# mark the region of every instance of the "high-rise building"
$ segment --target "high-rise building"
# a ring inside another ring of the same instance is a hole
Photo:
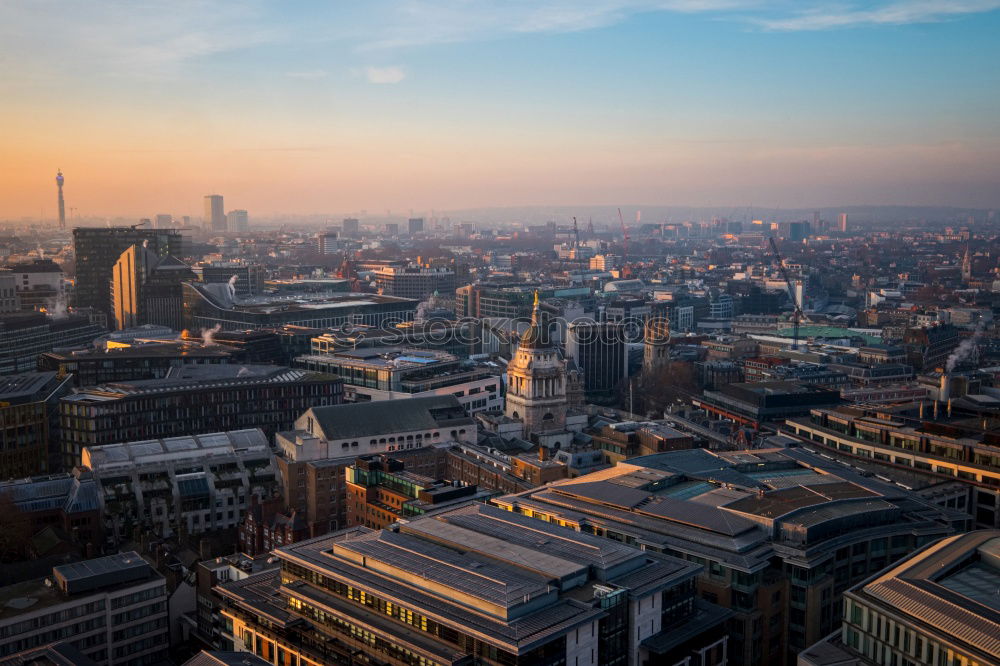
[[[316,239],[317,250],[319,254],[328,255],[335,254],[341,251],[343,247],[343,243],[340,239],[337,231],[328,229],[327,231],[317,234]]]
[[[65,229],[65,205],[63,192],[64,178],[61,170],[57,170],[56,182],[58,190],[58,206],[59,226],[60,230]]]
[[[173,227],[173,219],[172,215],[168,214],[157,214],[154,219],[154,228],[159,229],[165,229]]]
[[[399,235],[399,227],[398,223],[385,223],[384,227],[385,231],[385,235],[392,237]]]
[[[223,195],[205,195],[204,200],[203,229],[215,232],[223,232],[227,230],[227,222],[224,210]]]
[[[344,218],[342,222],[342,232],[346,235],[353,235],[359,233],[359,220],[356,218]]]
[[[124,251],[113,267],[111,290],[114,313],[115,327],[120,330],[146,324],[166,326],[179,331],[182,326],[183,302],[182,281],[195,279],[194,274],[189,267],[171,256],[161,257],[142,245],[136,244]]]
[[[281,571],[268,570],[215,588],[224,600],[222,611],[236,650],[283,656],[280,663],[341,663],[569,666],[638,666],[642,664],[695,664],[721,666],[726,663],[727,633],[724,624],[730,612],[696,598],[694,582],[701,566],[475,503],[378,531],[360,527],[276,549]]]
[[[588,401],[608,403],[615,399],[617,389],[628,376],[628,348],[623,324],[610,322],[574,321],[567,326],[566,355],[574,359],[582,371],[584,380],[584,390]]]
[[[422,232],[424,229],[424,218],[408,218],[408,232],[410,235]]]
[[[228,232],[245,232],[249,230],[249,226],[248,211],[241,209],[237,209],[229,212],[226,217],[226,226]]]
[[[110,286],[113,275],[113,268],[123,252],[135,244],[144,245],[148,250],[161,257],[169,256],[182,257],[182,237],[180,231],[147,229],[132,227],[92,228],[79,227],[73,230],[76,265],[76,278],[73,301],[77,308],[90,307],[112,317],[114,312],[110,291]]]
[[[843,233],[848,231],[848,213],[843,212],[838,215],[838,230]]]
[[[799,666],[857,665],[862,666],[975,664],[981,666],[1000,666],[1000,605],[997,592],[1000,585],[1000,530],[983,530],[946,538],[914,553],[894,566],[845,592],[841,630],[803,651],[798,658]]]

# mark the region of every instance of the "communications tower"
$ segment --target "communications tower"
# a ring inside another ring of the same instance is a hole
[[[63,192],[64,177],[61,170],[57,170],[56,182],[58,189],[58,204],[59,226],[60,230],[65,229],[65,206]]]

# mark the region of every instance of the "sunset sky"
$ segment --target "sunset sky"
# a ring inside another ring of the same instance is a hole
[[[55,169],[65,172],[67,205],[88,216],[200,215],[203,194],[225,194],[227,209],[245,208],[254,214],[442,210],[476,206],[583,204],[755,205],[786,207],[867,204],[919,204],[1000,207],[1000,0],[815,1],[811,0],[581,0],[286,2],[6,0],[0,4],[0,219],[55,215]]]

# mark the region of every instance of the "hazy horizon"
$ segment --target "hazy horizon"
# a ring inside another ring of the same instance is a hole
[[[247,209],[253,217],[367,210],[373,214],[493,208],[633,205],[646,200],[663,207],[792,209],[890,205],[988,209],[1000,207],[1000,69],[989,64],[1000,61],[1000,0],[838,2],[769,0],[552,0],[548,2],[380,1],[362,4],[182,1],[170,3],[96,2],[80,5],[15,0],[0,7],[1,108],[0,219],[55,217],[55,172],[62,168],[69,216],[132,217],[164,213],[201,217],[203,195],[221,192],[227,209]]]

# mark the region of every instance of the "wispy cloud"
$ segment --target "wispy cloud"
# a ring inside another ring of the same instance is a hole
[[[170,71],[182,63],[215,54],[251,48],[283,40],[286,36],[279,28],[263,19],[264,13],[256,0],[241,2],[209,0],[178,0],[170,3],[113,1],[80,3],[65,3],[52,0],[34,0],[30,2],[4,3],[4,17],[0,24],[0,56],[35,52],[40,56],[27,64],[37,66],[85,67],[110,74],[159,74]],[[44,50],[38,51],[39,44],[45,44]]]
[[[1000,0],[900,0],[873,6],[869,2],[862,7],[857,5],[836,5],[830,6],[826,3],[811,7],[792,16],[752,19],[753,23],[768,30],[783,31],[810,31],[869,26],[901,25],[938,22],[967,15],[991,11],[1000,8]]]
[[[316,80],[328,77],[328,71],[320,69],[314,69],[316,70],[311,70],[287,72],[286,76],[290,78],[304,80]]]
[[[398,83],[405,79],[406,73],[404,69],[398,66],[376,67],[370,66],[363,69],[366,78],[370,83],[379,84],[393,84]]]

